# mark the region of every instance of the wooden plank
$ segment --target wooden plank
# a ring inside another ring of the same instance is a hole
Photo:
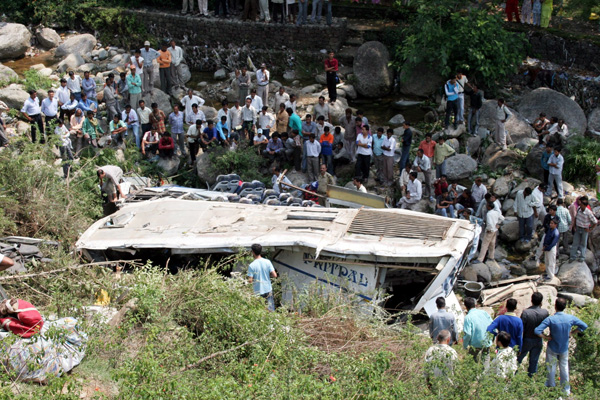
[[[508,279],[500,281],[496,281],[490,282],[490,286],[494,287],[507,285],[508,284],[525,281],[528,280],[534,281],[539,279],[541,275],[533,275],[529,276],[523,276],[515,278]]]
[[[513,289],[514,284],[510,284],[510,285],[504,288],[488,298],[484,299],[484,300],[482,304],[486,306],[490,305],[502,299],[504,296],[512,294],[514,291],[514,287]]]

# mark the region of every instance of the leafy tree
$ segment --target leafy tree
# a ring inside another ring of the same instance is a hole
[[[404,30],[405,39],[402,45],[396,48],[397,59],[411,67],[423,63],[437,66],[437,70],[444,75],[449,75],[458,70],[463,70],[482,79],[488,87],[497,86],[501,80],[514,71],[523,58],[526,40],[523,34],[510,32],[504,29],[502,16],[485,7],[467,7],[470,3],[464,0],[415,0],[416,14]]]

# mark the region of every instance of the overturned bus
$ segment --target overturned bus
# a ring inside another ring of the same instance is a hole
[[[76,245],[86,258],[94,261],[127,258],[152,259],[152,255],[166,257],[232,254],[257,243],[269,250],[272,262],[283,278],[283,301],[292,301],[294,295],[316,281],[327,287],[346,290],[355,293],[365,302],[380,302],[385,295],[386,303],[381,305],[389,309],[416,312],[425,309],[429,314],[435,311],[435,297],[445,296],[449,305],[458,305],[452,289],[464,265],[475,238],[475,227],[467,221],[398,209],[352,209],[285,207],[163,198],[128,204],[117,212],[94,223],[80,238]]]

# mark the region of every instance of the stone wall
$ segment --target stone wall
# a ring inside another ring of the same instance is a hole
[[[554,35],[541,30],[529,30],[527,36],[530,44],[529,55],[533,57],[553,62],[568,67],[574,67],[594,71],[596,66],[600,65],[600,46],[589,41],[575,38],[565,38]]]
[[[125,12],[136,15],[145,25],[152,37],[161,40],[174,37],[179,45],[183,47],[194,69],[210,70],[230,65],[234,58],[244,59],[245,54],[244,49],[253,54],[253,62],[267,62],[285,70],[285,63],[296,61],[300,58],[319,59],[323,58],[319,51],[323,49],[339,50],[346,39],[347,31],[346,20],[338,20],[333,28],[324,24],[299,27],[288,24],[284,25],[273,23],[269,24],[227,19],[201,18],[157,11],[139,10],[129,10]],[[261,55],[261,59],[257,61],[256,54]]]

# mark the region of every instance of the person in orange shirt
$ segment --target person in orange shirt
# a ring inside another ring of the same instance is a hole
[[[172,61],[171,54],[168,50],[168,43],[163,43],[161,47],[157,61],[159,65],[159,74],[161,85],[161,90],[168,95],[170,94],[170,90],[172,86],[171,76],[170,69]]]
[[[425,138],[420,144],[418,149],[422,149],[424,154],[428,157],[428,158],[433,159],[436,143],[432,138],[431,134],[427,133]]]
[[[325,164],[327,168],[327,172],[333,176],[333,144],[334,138],[333,134],[331,134],[329,126],[325,126],[324,131],[320,138],[321,148],[321,153],[323,160],[323,164]]]

